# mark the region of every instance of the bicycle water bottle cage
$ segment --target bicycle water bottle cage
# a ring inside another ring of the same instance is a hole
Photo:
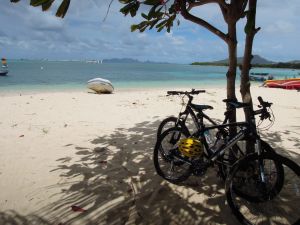
[[[197,111],[202,111],[208,109],[213,109],[213,107],[209,105],[201,105],[191,104],[191,107]]]
[[[245,103],[239,102],[235,99],[225,99],[222,101],[228,104],[228,106],[235,108],[239,108],[250,107],[250,104],[249,103]]]

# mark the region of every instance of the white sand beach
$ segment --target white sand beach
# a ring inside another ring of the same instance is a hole
[[[225,203],[223,183],[213,169],[203,177],[192,177],[182,185],[178,186],[166,182],[156,174],[152,160],[152,153],[156,137],[156,130],[161,120],[170,115],[177,115],[181,107],[179,97],[166,97],[166,90],[117,90],[113,95],[98,95],[85,92],[20,93],[10,94],[0,93],[0,181],[0,224],[161,224],[238,224]],[[262,135],[274,148],[300,163],[300,92],[291,90],[271,89],[253,86],[252,93],[255,104],[258,104],[257,96],[262,96],[264,100],[273,102],[272,108],[276,119],[275,123],[268,131],[262,131]],[[214,109],[206,113],[213,118],[222,119],[225,108],[222,99],[226,98],[225,89],[207,89],[207,93],[195,97],[195,103],[212,105]],[[239,120],[243,120],[242,109],[239,113]],[[76,210],[73,206],[77,206],[85,210]],[[237,95],[240,100],[240,95],[237,89]]]

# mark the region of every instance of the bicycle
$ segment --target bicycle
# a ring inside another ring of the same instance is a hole
[[[288,159],[275,153],[271,146],[261,139],[256,128],[255,115],[259,115],[261,120],[270,119],[271,115],[268,111],[272,103],[264,102],[261,97],[258,98],[261,109],[252,112],[252,118],[250,123],[244,122],[240,122],[217,125],[208,127],[204,127],[191,136],[187,136],[180,127],[174,127],[167,130],[160,136],[155,146],[153,156],[155,168],[158,174],[165,179],[171,182],[175,183],[183,181],[189,177],[192,173],[196,175],[203,175],[209,167],[218,162],[224,165],[223,154],[240,141],[252,139],[256,142],[256,153],[245,156],[245,158],[236,162],[234,166],[226,180],[226,193],[229,205],[240,222],[247,224],[253,224],[248,218],[245,218],[244,212],[239,212],[242,208],[238,205],[241,201],[241,199],[250,204],[262,204],[277,198],[284,186],[284,181],[285,177],[284,170],[284,166],[291,169],[295,176],[299,180],[300,167]],[[223,143],[214,151],[207,151],[209,148],[203,133],[207,130],[225,128],[230,126],[239,127],[240,131],[233,137],[226,136],[222,139]],[[249,181],[255,187],[247,191]],[[265,161],[272,165],[272,171],[269,167],[265,167]],[[298,212],[291,214],[296,217],[296,225]],[[170,142],[174,136],[178,137],[172,142]],[[250,178],[246,176],[250,172],[252,171]],[[170,168],[165,173],[164,168]],[[163,146],[166,143],[171,146]],[[238,105],[235,101],[231,103]],[[168,166],[163,166],[164,162]],[[297,211],[297,206],[293,208]]]
[[[227,120],[226,115],[223,124],[218,125],[206,126],[203,121],[207,117],[200,109],[199,114],[199,122],[196,122],[198,128],[196,132],[191,135],[183,128],[184,124],[180,124],[180,126],[174,127],[164,131],[158,139],[154,149],[155,156],[154,154],[155,165],[159,175],[168,180],[175,183],[181,182],[188,178],[192,173],[196,175],[203,173],[202,169],[207,169],[210,163],[217,163],[225,178],[227,172],[234,162],[245,155],[238,146],[238,142],[245,138],[249,133],[254,132],[256,135],[256,128],[255,124],[249,124],[246,122],[226,123]],[[176,160],[174,166],[182,167],[185,163],[189,169],[186,169],[184,174],[176,178],[168,178],[162,173],[158,166],[159,165],[156,159],[159,151],[164,161],[174,163],[171,159],[175,157]],[[217,130],[215,143],[211,146],[208,144],[204,134],[208,131],[217,129]],[[224,100],[233,107],[244,107],[248,106],[247,104],[238,102],[234,100]],[[241,128],[235,137],[229,137],[228,128],[232,126]],[[261,114],[261,118],[263,119],[270,118],[265,114],[269,115],[265,104],[262,110],[256,112],[256,114]],[[275,151],[263,141],[262,141],[264,151]],[[224,158],[226,149],[228,153],[232,153],[231,155],[236,157],[231,159]],[[198,161],[201,160],[206,159],[206,165]],[[238,150],[238,155],[233,149],[234,145]],[[185,141],[189,141],[191,143],[185,143]],[[221,148],[225,145],[225,149]]]
[[[187,118],[190,116],[196,129],[196,133],[199,133],[207,125],[205,124],[210,124],[214,126],[218,126],[218,123],[203,112],[208,109],[213,109],[213,107],[209,105],[201,105],[192,103],[193,99],[193,95],[197,95],[200,93],[205,93],[205,90],[198,90],[192,89],[192,91],[168,91],[166,95],[181,95],[183,100],[186,96],[188,99],[184,109],[179,114],[177,118],[173,116],[168,117],[161,122],[158,128],[157,133],[157,140],[166,128],[167,126],[172,127],[178,127],[183,130],[181,132],[187,137],[192,135],[186,124]],[[210,130],[205,130],[204,133],[205,141],[204,145],[206,150],[209,151],[209,154],[213,154],[218,145],[220,145],[223,139],[225,139],[229,134],[228,127],[225,126],[221,127],[216,127],[212,128],[218,130],[215,135],[216,139],[213,140]],[[235,144],[231,149],[230,154],[224,156],[222,161],[225,162],[226,160],[226,165],[223,163],[218,163],[219,171],[218,173],[221,178],[225,180],[229,165],[231,165],[238,159],[244,156],[245,154],[238,145]],[[226,99],[222,101],[224,101],[227,105],[224,115],[223,125],[229,123],[229,116],[232,111],[239,108],[248,107],[249,104],[239,102],[235,100]],[[169,141],[175,142],[174,135]]]

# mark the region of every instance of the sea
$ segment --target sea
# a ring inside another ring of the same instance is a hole
[[[91,79],[99,77],[110,80],[115,88],[115,90],[122,89],[167,88],[174,91],[176,88],[197,89],[202,89],[208,87],[225,87],[227,67],[217,66],[199,66],[180,64],[130,63],[104,63],[81,61],[59,61],[37,60],[8,60],[9,72],[7,76],[0,76],[0,92],[55,91],[86,90],[86,82]],[[268,73],[273,75],[276,79],[296,77],[300,77],[300,70],[284,69],[258,68],[254,68],[250,72],[259,73]],[[237,82],[239,82],[239,73],[237,76]]]

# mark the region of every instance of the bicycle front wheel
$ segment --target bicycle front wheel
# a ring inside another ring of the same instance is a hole
[[[178,145],[182,139],[189,137],[182,129],[177,127],[174,127],[169,129],[162,133],[157,142],[154,149],[153,156],[154,165],[158,175],[159,175],[168,181],[173,183],[177,183],[181,182],[185,180],[190,176],[192,171],[191,164],[186,162],[184,156],[179,152]]]
[[[226,181],[226,195],[228,204],[236,217],[241,223],[249,225],[256,224],[275,224],[300,224],[300,209],[299,205],[300,195],[300,167],[295,163],[287,158],[271,152],[261,154],[263,155],[258,156],[257,153],[248,155],[237,163],[232,170]],[[282,170],[278,169],[278,165],[282,165],[284,170],[284,175],[280,174]],[[261,177],[261,173],[263,173],[264,181]],[[243,195],[240,194],[242,191]]]

